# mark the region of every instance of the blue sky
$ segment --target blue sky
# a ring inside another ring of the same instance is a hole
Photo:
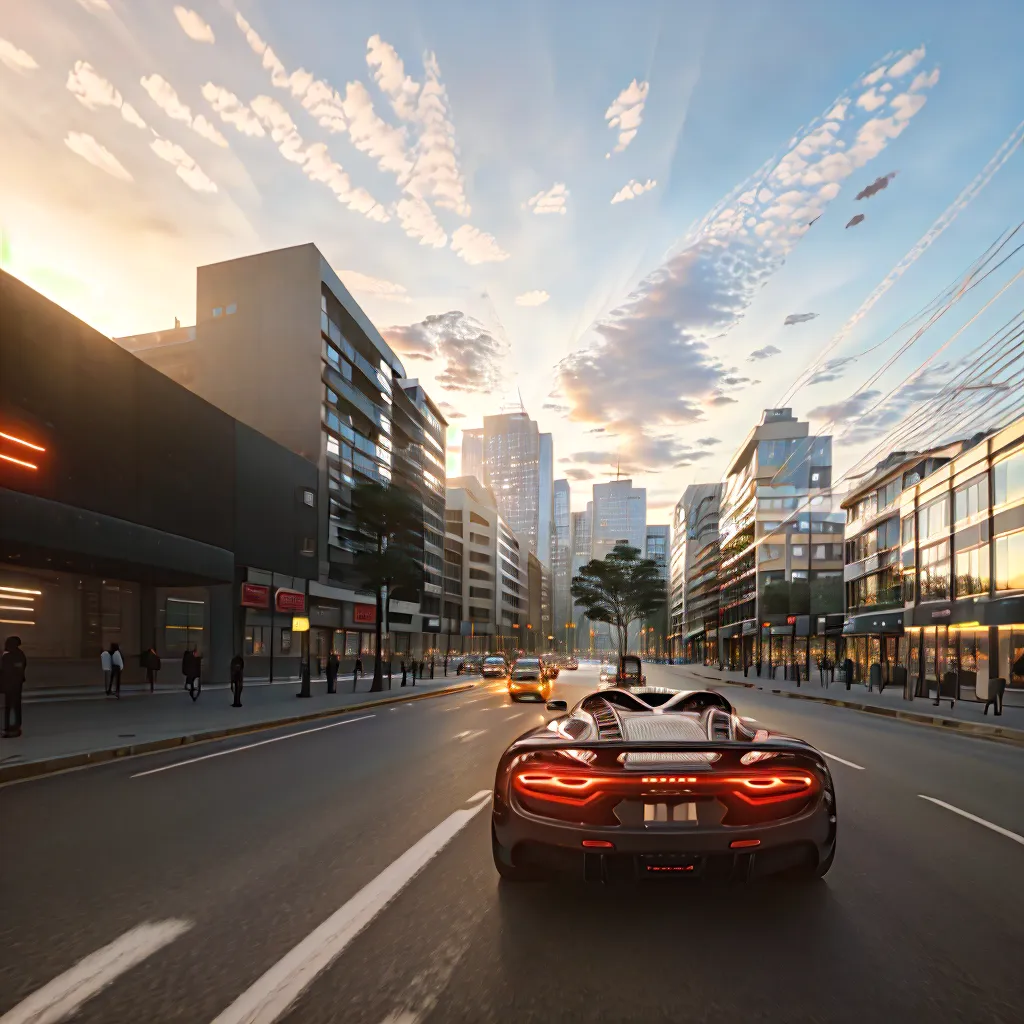
[[[136,333],[194,319],[195,265],[313,240],[461,429],[521,391],[526,407],[556,439],[556,471],[573,479],[575,505],[619,464],[649,490],[649,506],[664,518],[687,483],[719,477],[732,450],[758,418],[802,379],[789,404],[835,434],[839,471],[856,463],[917,401],[935,394],[981,341],[1022,305],[1016,283],[978,314],[1021,266],[1018,257],[956,303],[877,378],[872,379],[914,327],[845,364],[884,339],[959,276],[1024,210],[1024,154],[1015,151],[959,206],[950,207],[1024,118],[1024,63],[1018,58],[1024,7],[1016,2],[721,2],[371,3],[251,0],[6,0],[0,12],[0,221],[6,232],[5,266],[108,334]],[[874,302],[864,301],[922,238],[920,251]],[[858,201],[860,190],[895,171],[885,187]],[[957,216],[928,235],[945,210]],[[787,315],[817,316],[786,327]]]

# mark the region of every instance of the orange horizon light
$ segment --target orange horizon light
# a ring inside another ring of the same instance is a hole
[[[0,430],[0,439],[2,439],[24,447],[41,453],[45,453],[45,448],[34,443]],[[28,461],[0,453],[0,460],[2,460],[34,471],[38,471],[38,466]]]

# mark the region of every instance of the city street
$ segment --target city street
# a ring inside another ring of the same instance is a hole
[[[605,889],[569,882],[515,887],[499,882],[490,860],[488,813],[494,766],[503,747],[521,731],[551,716],[537,704],[510,704],[501,686],[483,685],[463,693],[357,712],[317,727],[300,726],[116,762],[0,788],[3,852],[0,906],[0,1024],[37,1021],[262,1022],[381,1024],[501,1021],[1014,1021],[1020,1018],[1020,938],[1024,909],[1024,750],[864,714],[727,686],[721,689],[743,715],[810,740],[828,754],[836,783],[840,822],[838,859],[824,881],[804,888],[775,884],[719,889],[669,885]],[[572,702],[597,682],[595,666],[559,678],[554,695]],[[702,684],[683,667],[646,666],[649,683],[689,688]]]

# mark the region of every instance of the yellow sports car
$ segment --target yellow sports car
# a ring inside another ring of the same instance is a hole
[[[517,659],[512,668],[508,684],[508,691],[513,701],[517,701],[526,699],[547,702],[551,691],[551,681],[539,657],[526,657]]]

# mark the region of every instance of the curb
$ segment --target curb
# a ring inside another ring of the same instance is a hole
[[[250,734],[331,717],[339,717],[350,713],[384,705],[459,693],[475,688],[476,683],[465,683],[430,691],[398,695],[351,705],[255,723],[150,741],[124,746],[60,756],[17,764],[0,766],[0,785],[23,781],[72,769],[105,763],[115,760],[228,738]]]
[[[701,678],[713,680],[718,684],[753,689],[791,699],[810,701],[895,719],[909,723],[938,728],[968,736],[1024,747],[1024,730],[984,724],[905,710],[864,704],[832,698],[762,687],[756,684],[732,681],[701,673],[693,673]]]

